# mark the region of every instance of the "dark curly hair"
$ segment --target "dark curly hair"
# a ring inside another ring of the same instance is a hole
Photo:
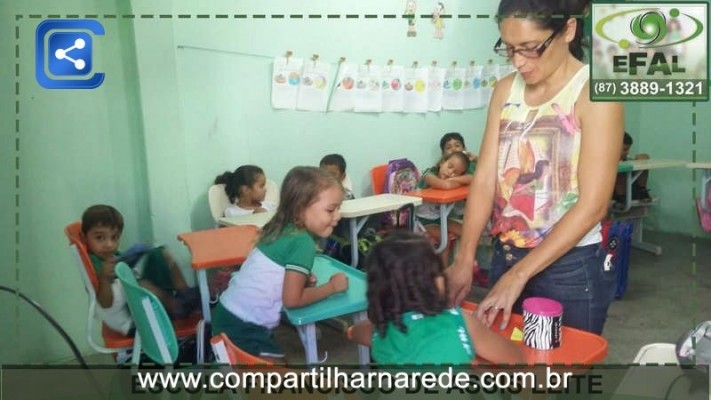
[[[239,167],[233,172],[227,171],[215,178],[214,184],[225,184],[225,191],[231,203],[234,203],[239,196],[241,187],[251,188],[256,182],[260,175],[264,175],[264,171],[260,167],[252,165],[244,165]]]
[[[444,268],[429,240],[424,236],[409,231],[399,230],[391,233],[373,247],[365,262],[367,273],[367,283],[368,317],[377,332],[384,338],[389,322],[402,332],[406,332],[406,328],[402,321],[402,314],[408,312],[418,312],[424,315],[437,315],[447,308],[446,278],[444,274]],[[436,285],[437,277],[442,277],[445,288],[444,294]]]

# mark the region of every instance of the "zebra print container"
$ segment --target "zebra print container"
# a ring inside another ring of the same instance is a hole
[[[558,348],[561,344],[563,306],[556,301],[550,299],[539,297],[531,297],[523,301],[523,312],[524,342],[527,346],[541,350],[546,350]]]

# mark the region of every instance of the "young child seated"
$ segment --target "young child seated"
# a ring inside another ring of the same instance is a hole
[[[452,189],[469,184],[464,176],[470,162],[469,158],[462,152],[453,152],[442,157],[436,165],[424,170],[417,185],[418,189],[436,188],[437,189]],[[440,222],[439,205],[425,202],[417,208],[416,213],[417,219],[432,238],[440,238]],[[447,221],[447,232],[461,237],[462,226],[460,222],[451,219]],[[440,254],[444,265],[449,265],[449,249],[447,248]]]
[[[458,307],[448,308],[447,284],[444,266],[427,239],[407,231],[396,231],[374,246],[366,261],[367,273],[368,320],[355,324],[352,329],[352,337],[354,341],[371,347],[371,353],[375,361],[380,365],[425,364],[470,364],[477,355],[492,363],[523,363],[523,355],[518,347],[505,338],[490,330],[474,316]]]
[[[440,147],[442,156],[448,155],[454,152],[464,152],[470,160],[469,166],[466,172],[470,181],[472,179],[471,175],[474,173],[478,157],[474,153],[467,151],[464,139],[460,133],[456,132],[450,132],[445,134],[444,134],[440,140]]]
[[[244,165],[239,167],[233,172],[228,171],[216,177],[214,184],[225,184],[225,192],[232,204],[224,210],[225,217],[231,217],[271,211],[275,210],[275,205],[269,202],[264,201],[266,193],[266,177],[263,171],[260,167],[252,165]]]
[[[117,262],[124,261],[132,267],[140,285],[157,296],[172,318],[178,319],[187,317],[191,312],[199,307],[199,296],[197,290],[188,287],[180,270],[173,258],[163,247],[134,246],[122,255],[118,250],[124,225],[122,214],[110,205],[93,205],[85,210],[82,216],[82,239],[86,244],[90,258],[97,275],[99,287],[96,295],[99,306],[97,313],[108,327],[124,334],[131,335],[136,331],[127,306],[127,301],[122,287],[115,274],[114,269]]]
[[[346,162],[342,155],[338,154],[329,154],[322,158],[319,165],[321,169],[323,169],[332,174],[343,184],[344,190],[344,200],[350,200],[355,198],[351,188],[346,186]]]
[[[638,200],[642,202],[651,202],[652,200],[647,187],[648,174],[649,170],[644,170],[632,184],[632,190],[631,194],[633,200]],[[636,156],[630,157],[629,152],[633,142],[632,137],[626,132],[624,132],[623,145],[620,161],[641,160],[650,159],[649,155],[644,153],[638,154]],[[613,196],[613,200],[618,203],[625,203],[626,190],[627,174],[622,173],[617,175]]]
[[[333,275],[329,281],[315,287],[315,278],[310,274],[316,254],[316,237],[324,238],[330,235],[340,218],[339,208],[343,199],[343,190],[339,181],[332,175],[314,167],[296,167],[289,171],[283,182],[280,203],[274,216],[263,228],[259,242],[249,255],[239,271],[234,274],[227,289],[220,297],[220,301],[213,311],[213,334],[224,332],[239,347],[249,353],[276,363],[285,363],[285,354],[274,338],[273,331],[279,324],[282,307],[295,308],[310,304],[347,289],[348,285],[347,277],[341,273]]]

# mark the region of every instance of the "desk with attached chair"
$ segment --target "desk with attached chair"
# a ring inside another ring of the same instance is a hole
[[[81,237],[81,221],[68,224],[65,228],[65,234],[69,241],[70,248],[76,259],[76,264],[89,299],[89,305],[87,317],[87,336],[90,346],[99,353],[113,354],[133,348],[135,338],[124,335],[109,328],[105,323],[101,322],[101,334],[104,344],[97,343],[94,337],[95,323],[95,310],[98,305],[96,294],[98,290],[98,280],[96,273],[89,257],[87,248]],[[176,335],[182,337],[194,335],[200,316],[192,316],[187,318],[176,321],[174,326]]]
[[[430,188],[413,191],[406,194],[408,196],[420,197],[423,202],[434,203],[439,205],[440,219],[440,234],[439,245],[436,250],[438,254],[448,247],[448,236],[447,227],[449,215],[457,202],[467,199],[469,191],[469,186],[462,186],[458,188],[445,190]]]
[[[177,238],[187,246],[191,254],[191,268],[196,271],[200,293],[203,319],[199,322],[198,335],[203,338],[205,324],[210,324],[211,316],[209,304],[210,297],[207,279],[207,269],[218,267],[238,265],[243,263],[258,239],[259,231],[255,225],[241,225],[179,234]],[[204,341],[198,340],[198,362],[204,362]]]
[[[647,216],[649,208],[654,204],[655,200],[651,202],[643,202],[632,199],[632,185],[640,176],[645,171],[655,169],[682,167],[686,166],[687,162],[678,160],[658,159],[645,159],[619,162],[618,173],[624,173],[627,177],[626,181],[625,200],[619,209],[613,206],[611,210],[612,218],[617,220],[626,219],[632,220],[634,224],[632,246],[639,249],[650,252],[657,255],[661,255],[662,251],[661,246],[643,241],[643,218]]]

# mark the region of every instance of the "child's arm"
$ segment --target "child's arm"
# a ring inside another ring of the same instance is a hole
[[[424,179],[428,186],[432,188],[439,189],[454,189],[463,185],[451,179],[442,179],[433,174],[427,174]]]
[[[287,308],[296,308],[305,306],[323,299],[333,294],[344,291],[348,288],[348,280],[344,273],[333,274],[327,283],[319,286],[311,287],[307,287],[307,282],[308,276],[302,273],[288,270],[285,273],[282,296],[283,302],[283,306]]]
[[[98,275],[98,283],[97,300],[100,306],[104,308],[109,308],[113,303],[113,294],[112,285],[113,281],[116,277],[114,270],[116,265],[115,261],[103,261],[102,266]]]
[[[461,186],[468,186],[471,182],[473,179],[473,175],[471,174],[464,174],[464,175],[456,177],[449,178],[448,181],[458,182]]]
[[[365,320],[359,322],[355,324],[350,328],[350,340],[358,344],[370,347],[372,343],[372,339],[373,325],[369,320]]]
[[[474,344],[476,354],[481,357],[492,363],[503,363],[512,364],[525,362],[521,349],[510,341],[494,332],[488,328],[477,318],[469,312],[461,311],[466,322],[468,330]]]

